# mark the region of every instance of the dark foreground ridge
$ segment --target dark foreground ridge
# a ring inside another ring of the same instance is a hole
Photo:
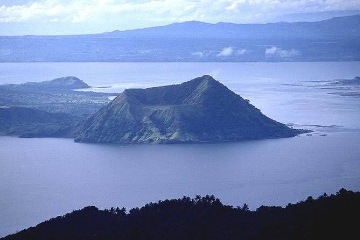
[[[127,213],[125,209],[113,208],[106,210],[100,210],[92,206],[86,207],[68,214],[51,219],[36,226],[6,237],[2,240],[85,240],[90,239],[95,240],[163,240],[167,239],[176,240],[219,240],[224,239],[263,240],[326,239],[357,239],[358,233],[358,219],[360,212],[360,193],[342,189],[335,195],[323,195],[316,199],[309,197],[304,201],[294,204],[288,204],[286,208],[261,206],[255,211],[250,211],[245,203],[242,207],[235,208],[223,204],[213,196],[191,198],[185,197],[181,199],[166,200],[148,204],[141,208],[132,209]]]
[[[75,133],[75,141],[80,142],[109,143],[160,143],[223,142],[257,139],[292,137],[298,135],[300,131],[288,127],[267,117],[247,101],[210,76],[206,75],[181,84],[143,89],[127,89],[111,102],[89,118]]]

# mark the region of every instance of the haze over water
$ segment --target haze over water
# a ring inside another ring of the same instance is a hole
[[[237,206],[247,202],[252,210],[262,205],[284,205],[305,199],[309,195],[316,197],[326,192],[331,194],[343,187],[355,191],[360,191],[360,102],[358,97],[340,96],[341,90],[325,88],[322,81],[331,81],[335,79],[350,79],[359,75],[360,62],[316,63],[0,63],[0,84],[50,80],[54,78],[71,75],[76,76],[95,87],[108,87],[94,90],[119,93],[125,88],[158,86],[183,82],[208,73],[247,100],[271,118],[284,123],[295,123],[316,130],[311,136],[304,135],[293,138],[218,144],[151,145],[114,145],[74,143],[72,139],[22,139],[10,137],[0,137],[0,230],[0,237],[31,226],[45,220],[90,205],[95,205],[100,208],[118,207],[140,207],[147,202],[179,197],[212,194],[221,199],[223,203]]]

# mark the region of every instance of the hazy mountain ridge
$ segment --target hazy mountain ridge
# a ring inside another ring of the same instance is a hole
[[[102,34],[102,35],[117,37],[132,37],[155,38],[201,38],[224,39],[230,38],[235,39],[276,39],[280,40],[295,39],[357,39],[360,35],[360,15],[339,17],[315,22],[295,22],[291,23],[285,22],[281,22],[262,24],[239,24],[222,22],[213,24],[195,21],[176,23],[164,26],[133,30],[121,31],[117,31]]]
[[[275,62],[284,61],[360,61],[360,55],[360,15],[355,15],[314,22],[303,22],[289,23],[283,22],[264,24],[244,24],[222,23],[213,24],[198,22],[173,23],[169,25],[142,29],[87,35],[59,36],[0,36],[0,62],[114,62],[124,62],[128,61],[139,62],[179,61],[186,62],[217,62],[228,61],[232,62],[255,61]]]
[[[303,22],[306,18],[306,21],[311,22],[320,21],[330,19],[336,17],[340,17],[351,16],[360,14],[360,10],[329,10],[331,11],[327,11],[304,13],[299,13],[287,14],[280,16],[282,17],[277,18],[277,21],[296,22]]]
[[[289,137],[297,135],[300,131],[292,129],[267,117],[245,100],[214,79],[210,76],[203,76],[181,84],[145,89],[127,89],[116,98],[108,105],[102,108],[88,119],[77,130],[75,134],[75,141],[82,142],[121,143],[163,143],[196,142],[221,142],[268,138]]]
[[[24,240],[34,239],[41,240],[46,239],[61,240],[100,239],[104,240],[117,239],[126,240],[157,239],[186,239],[190,240],[207,239],[211,240],[220,239],[243,239],[247,240],[262,239],[267,240],[284,239],[288,240],[293,239],[353,239],[358,233],[357,222],[353,220],[358,217],[360,211],[359,207],[360,193],[342,189],[334,195],[322,195],[316,199],[309,197],[304,201],[293,204],[288,204],[285,208],[273,206],[261,206],[255,211],[250,211],[245,203],[242,207],[234,207],[222,204],[219,199],[212,196],[198,196],[193,199],[186,197],[179,199],[166,200],[147,204],[141,208],[135,208],[127,212],[125,208],[113,208],[106,210],[100,210],[92,205],[68,214],[51,219],[36,226],[1,239],[8,240]]]

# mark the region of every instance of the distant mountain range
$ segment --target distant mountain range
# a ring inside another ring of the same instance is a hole
[[[180,23],[176,23],[164,26],[141,29],[122,31],[116,31],[99,35],[99,37],[109,36],[113,37],[134,38],[176,38],[180,39],[184,38],[209,39],[266,39],[287,40],[292,39],[297,40],[304,39],[308,40],[315,39],[355,39],[360,37],[360,15],[337,17],[332,19],[314,22],[295,22],[293,23],[283,22],[263,24],[242,24],[226,23],[222,22],[215,24],[193,21]]]
[[[211,77],[206,75],[181,84],[144,89],[127,89],[111,102],[85,121],[75,133],[75,141],[80,142],[107,143],[188,143],[225,142],[245,140],[271,138],[292,137],[302,132],[288,127],[267,117],[245,100]]]
[[[191,21],[193,22],[176,23],[164,26],[124,31],[117,31],[100,34],[65,36],[0,36],[0,62],[40,62],[53,61],[70,62],[75,61],[86,62],[91,61],[96,62],[113,61],[117,62],[126,61],[144,62],[169,61],[197,62],[220,61],[230,61],[234,62],[251,61],[354,61],[360,60],[360,15],[355,15],[314,22],[302,22],[288,23],[284,22],[264,24],[244,24],[222,23],[213,24]]]
[[[303,21],[309,22],[320,21],[330,19],[336,17],[340,17],[356,15],[360,14],[360,10],[328,10],[330,11],[313,12],[303,13],[305,12],[299,13],[295,13],[282,15],[277,18],[274,19],[275,22],[283,21],[290,22],[305,22]]]

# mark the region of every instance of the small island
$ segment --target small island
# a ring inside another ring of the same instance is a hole
[[[205,143],[224,142],[259,139],[294,137],[303,131],[290,128],[283,124],[269,118],[247,101],[210,76],[206,75],[181,84],[143,89],[127,89],[106,106],[102,108],[79,126],[75,132],[75,141],[79,142],[128,144],[137,143]]]

